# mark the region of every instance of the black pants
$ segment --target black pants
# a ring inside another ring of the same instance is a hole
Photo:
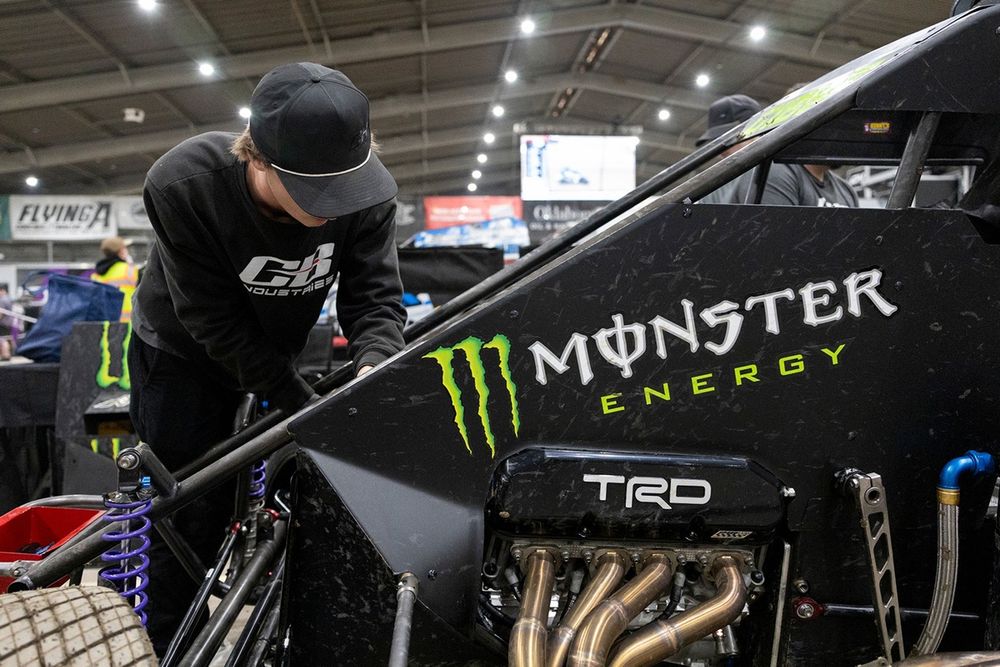
[[[168,469],[175,472],[195,459],[208,448],[230,435],[241,394],[207,374],[203,367],[150,346],[133,334],[130,343],[128,358],[131,380],[131,419],[140,439],[149,444]],[[148,628],[156,653],[162,657],[198,587],[154,530],[151,534]],[[203,496],[173,515],[174,524],[206,565],[210,565],[221,543],[233,512],[235,482],[230,482]]]

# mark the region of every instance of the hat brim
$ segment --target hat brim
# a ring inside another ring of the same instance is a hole
[[[310,215],[323,218],[334,218],[354,213],[387,201],[396,196],[398,188],[393,178],[373,152],[366,164],[357,170],[336,176],[301,176],[275,169],[276,174],[295,203]]]
[[[704,144],[717,138],[736,126],[740,125],[744,121],[737,121],[714,126],[708,128],[695,142],[696,147],[699,147]]]

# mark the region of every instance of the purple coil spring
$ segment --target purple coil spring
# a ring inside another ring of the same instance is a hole
[[[248,494],[250,499],[258,499],[263,498],[265,494],[266,466],[265,461],[261,460],[251,468],[250,473],[249,492]]]
[[[112,548],[102,554],[101,559],[105,562],[114,564],[101,569],[99,573],[100,577],[112,583],[122,597],[129,601],[145,627],[148,615],[144,611],[148,603],[148,596],[146,592],[149,582],[149,558],[147,554],[150,544],[148,533],[151,527],[151,521],[147,516],[152,503],[151,499],[120,503],[105,500],[105,506],[109,511],[104,515],[103,520],[112,523],[125,522],[124,530],[118,531],[113,530],[103,533],[102,539],[109,542],[122,542],[123,546],[118,549]],[[135,549],[123,545],[128,544],[133,540],[138,540],[138,545]],[[134,520],[140,522],[138,528],[132,529],[131,525]],[[129,582],[134,579],[134,586],[129,587]],[[133,559],[137,560],[137,564],[133,563]]]

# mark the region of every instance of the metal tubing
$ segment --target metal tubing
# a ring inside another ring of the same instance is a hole
[[[832,603],[823,601],[823,617],[871,618],[875,612],[872,606]],[[901,617],[903,621],[909,621],[926,620],[929,614],[929,609],[907,608],[900,608]],[[973,622],[981,622],[981,615],[973,613],[952,611],[950,615],[950,621]]]
[[[200,470],[180,482],[177,493],[172,497],[155,497],[148,516],[154,520],[164,517],[182,508],[204,493],[220,485],[243,468],[275,451],[290,441],[291,437],[286,429],[290,418],[279,422],[253,440]],[[25,590],[47,586],[74,569],[82,566],[105,551],[107,544],[102,540],[100,531],[87,537],[70,547],[64,546],[43,560],[33,563],[26,574],[11,584],[10,591]]]
[[[281,609],[281,605],[275,605],[266,618],[262,629],[257,638],[255,643],[252,648],[245,667],[257,667],[263,664],[265,658],[271,645],[270,637],[277,635]]]
[[[255,605],[252,613],[238,639],[224,667],[235,667],[247,665],[249,654],[261,633],[263,626],[280,593],[284,571],[285,559],[282,555],[260,599]]]
[[[718,592],[709,600],[668,620],[660,620],[649,624],[633,634],[622,643],[609,663],[609,667],[647,667],[657,664],[674,655],[684,647],[735,621],[741,614],[745,604],[747,592],[739,566],[731,556],[721,556],[712,564]]]
[[[893,209],[908,208],[912,202],[922,174],[925,161],[930,148],[941,117],[941,112],[931,111],[925,111],[916,127],[911,130],[900,163],[895,180],[891,189],[886,208]]]
[[[139,442],[132,450],[139,458],[141,469],[148,474],[153,485],[161,496],[174,496],[178,487],[178,481],[155,454],[152,448],[146,442]],[[131,450],[125,450],[124,454]]]
[[[417,598],[418,580],[414,574],[407,572],[401,575],[397,588],[397,607],[390,649],[388,667],[406,667],[408,663],[408,657],[414,607]]]
[[[212,589],[221,573],[222,569],[232,553],[240,526],[234,524],[221,545],[216,559],[211,569],[207,570],[197,591],[169,645],[159,667],[171,667],[177,660],[186,648],[194,623],[211,594]]]
[[[934,589],[928,619],[918,640],[911,650],[910,656],[930,655],[936,652],[946,629],[954,599],[957,577],[959,553],[958,525],[959,521],[959,506],[955,504],[938,503],[938,555]]]
[[[750,187],[747,192],[743,203],[756,205],[761,203],[762,198],[771,166],[771,160],[765,160],[754,167],[752,174]]]
[[[508,663],[512,667],[544,667],[546,646],[548,617],[555,577],[555,566],[552,554],[543,550],[535,550],[528,558],[523,597],[517,619],[510,634]]]
[[[669,587],[671,580],[670,560],[663,554],[653,554],[647,558],[643,568],[632,580],[603,602],[588,616],[572,644],[568,660],[569,667],[604,667],[610,647],[615,639],[625,631],[629,622]]]
[[[607,552],[598,559],[594,575],[575,603],[570,608],[561,624],[553,632],[548,642],[546,662],[547,667],[562,667],[573,640],[579,628],[597,605],[601,602],[618,586],[626,571],[626,559],[618,552]]]
[[[856,88],[848,87],[820,103],[799,117],[787,122],[745,146],[730,156],[693,177],[663,195],[665,202],[679,203],[686,199],[697,200],[731,180],[735,175],[739,175],[763,161],[772,158],[785,147],[803,137],[851,108],[854,102]]]
[[[208,569],[183,537],[179,534],[170,517],[165,517],[155,524],[156,530],[187,573],[197,583],[202,583]]]
[[[229,594],[223,599],[214,613],[194,641],[191,648],[180,663],[181,667],[203,667],[210,663],[247,599],[263,575],[273,564],[276,556],[284,546],[286,522],[281,520],[275,524],[273,538],[264,542],[259,543],[256,551],[243,573],[233,584]]]
[[[71,494],[37,499],[24,504],[22,507],[66,507],[90,509],[105,509],[105,502],[103,497],[99,495]]]

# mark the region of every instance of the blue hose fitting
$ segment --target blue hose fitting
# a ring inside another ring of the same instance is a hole
[[[970,474],[974,477],[994,473],[995,465],[993,457],[988,453],[969,450],[962,456],[952,459],[942,469],[940,474],[938,488],[945,490],[959,490],[961,478]]]
[[[959,501],[960,484],[964,478],[980,476],[993,473],[996,469],[994,458],[988,453],[969,450],[963,455],[950,460],[942,469],[939,477],[938,490],[938,499],[942,504],[957,505]]]

